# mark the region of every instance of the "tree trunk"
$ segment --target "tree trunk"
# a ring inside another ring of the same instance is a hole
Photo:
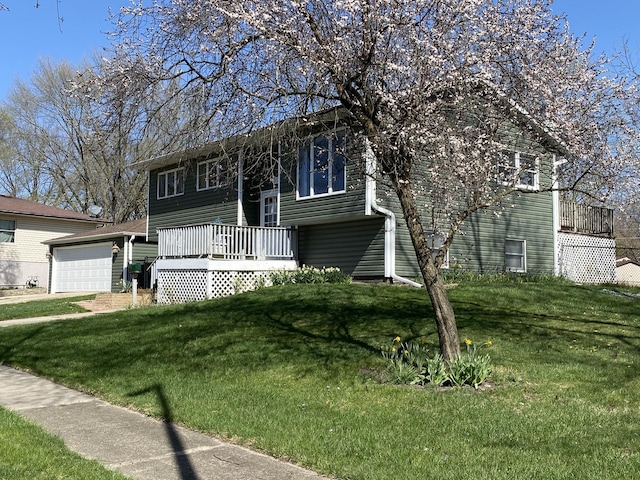
[[[445,361],[449,363],[460,355],[460,345],[455,315],[439,270],[433,258],[433,251],[429,246],[416,204],[411,185],[408,181],[400,181],[396,178],[392,178],[393,183],[409,230],[421,273],[434,310],[434,315],[438,333],[440,351]]]

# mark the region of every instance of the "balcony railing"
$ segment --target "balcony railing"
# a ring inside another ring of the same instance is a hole
[[[608,208],[583,205],[568,201],[560,201],[560,224],[561,230],[594,235],[602,235],[613,236],[614,219],[613,210]]]
[[[195,258],[202,257],[235,260],[251,259],[258,260],[270,260],[295,259],[295,230],[285,227],[256,227],[216,224],[200,224],[178,227],[164,227],[158,228],[158,257],[163,258]]]

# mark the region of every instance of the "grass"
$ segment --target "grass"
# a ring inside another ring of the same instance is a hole
[[[87,295],[83,296],[60,298],[49,300],[34,300],[20,303],[8,304],[3,304],[0,310],[0,321],[14,319],[49,316],[65,314],[86,312],[87,310],[75,303],[79,301],[93,299],[96,295]]]
[[[39,427],[25,420],[21,417],[4,409],[0,408],[0,480],[35,480],[68,479],[123,480],[127,478],[119,474],[108,470],[96,461],[87,460],[76,454],[69,451],[60,439],[45,432]]]
[[[182,306],[133,309],[79,322],[66,322],[14,327],[0,331],[0,362],[24,368],[115,402],[256,448],[342,479],[420,478],[425,479],[634,478],[640,470],[640,377],[636,374],[640,355],[640,298],[611,294],[612,288],[577,286],[553,280],[524,283],[506,279],[486,281],[463,281],[449,291],[457,313],[460,335],[481,343],[490,337],[494,371],[488,388],[424,389],[386,385],[376,381],[384,364],[378,348],[398,335],[406,341],[423,337],[435,347],[436,337],[426,294],[416,289],[379,285],[299,285],[270,288],[229,298]]]

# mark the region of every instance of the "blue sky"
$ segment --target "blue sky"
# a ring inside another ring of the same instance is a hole
[[[0,0],[10,8],[10,12],[0,12],[0,99],[4,99],[13,81],[18,77],[27,80],[37,65],[39,58],[48,58],[55,62],[66,59],[75,65],[109,43],[105,32],[109,30],[109,6],[115,11],[130,2],[126,0]],[[596,49],[609,53],[622,46],[623,38],[628,38],[631,47],[640,53],[640,33],[636,33],[636,25],[640,19],[640,0],[555,0],[553,8],[556,13],[567,13],[573,34],[579,35],[586,33],[589,39],[596,36]],[[57,9],[64,21],[59,25]]]

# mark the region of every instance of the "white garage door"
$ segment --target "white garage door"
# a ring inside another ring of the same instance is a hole
[[[112,252],[110,243],[90,245],[78,247],[70,247],[54,248],[53,253],[54,257],[52,293],[67,292],[98,292],[111,290],[112,266]]]

